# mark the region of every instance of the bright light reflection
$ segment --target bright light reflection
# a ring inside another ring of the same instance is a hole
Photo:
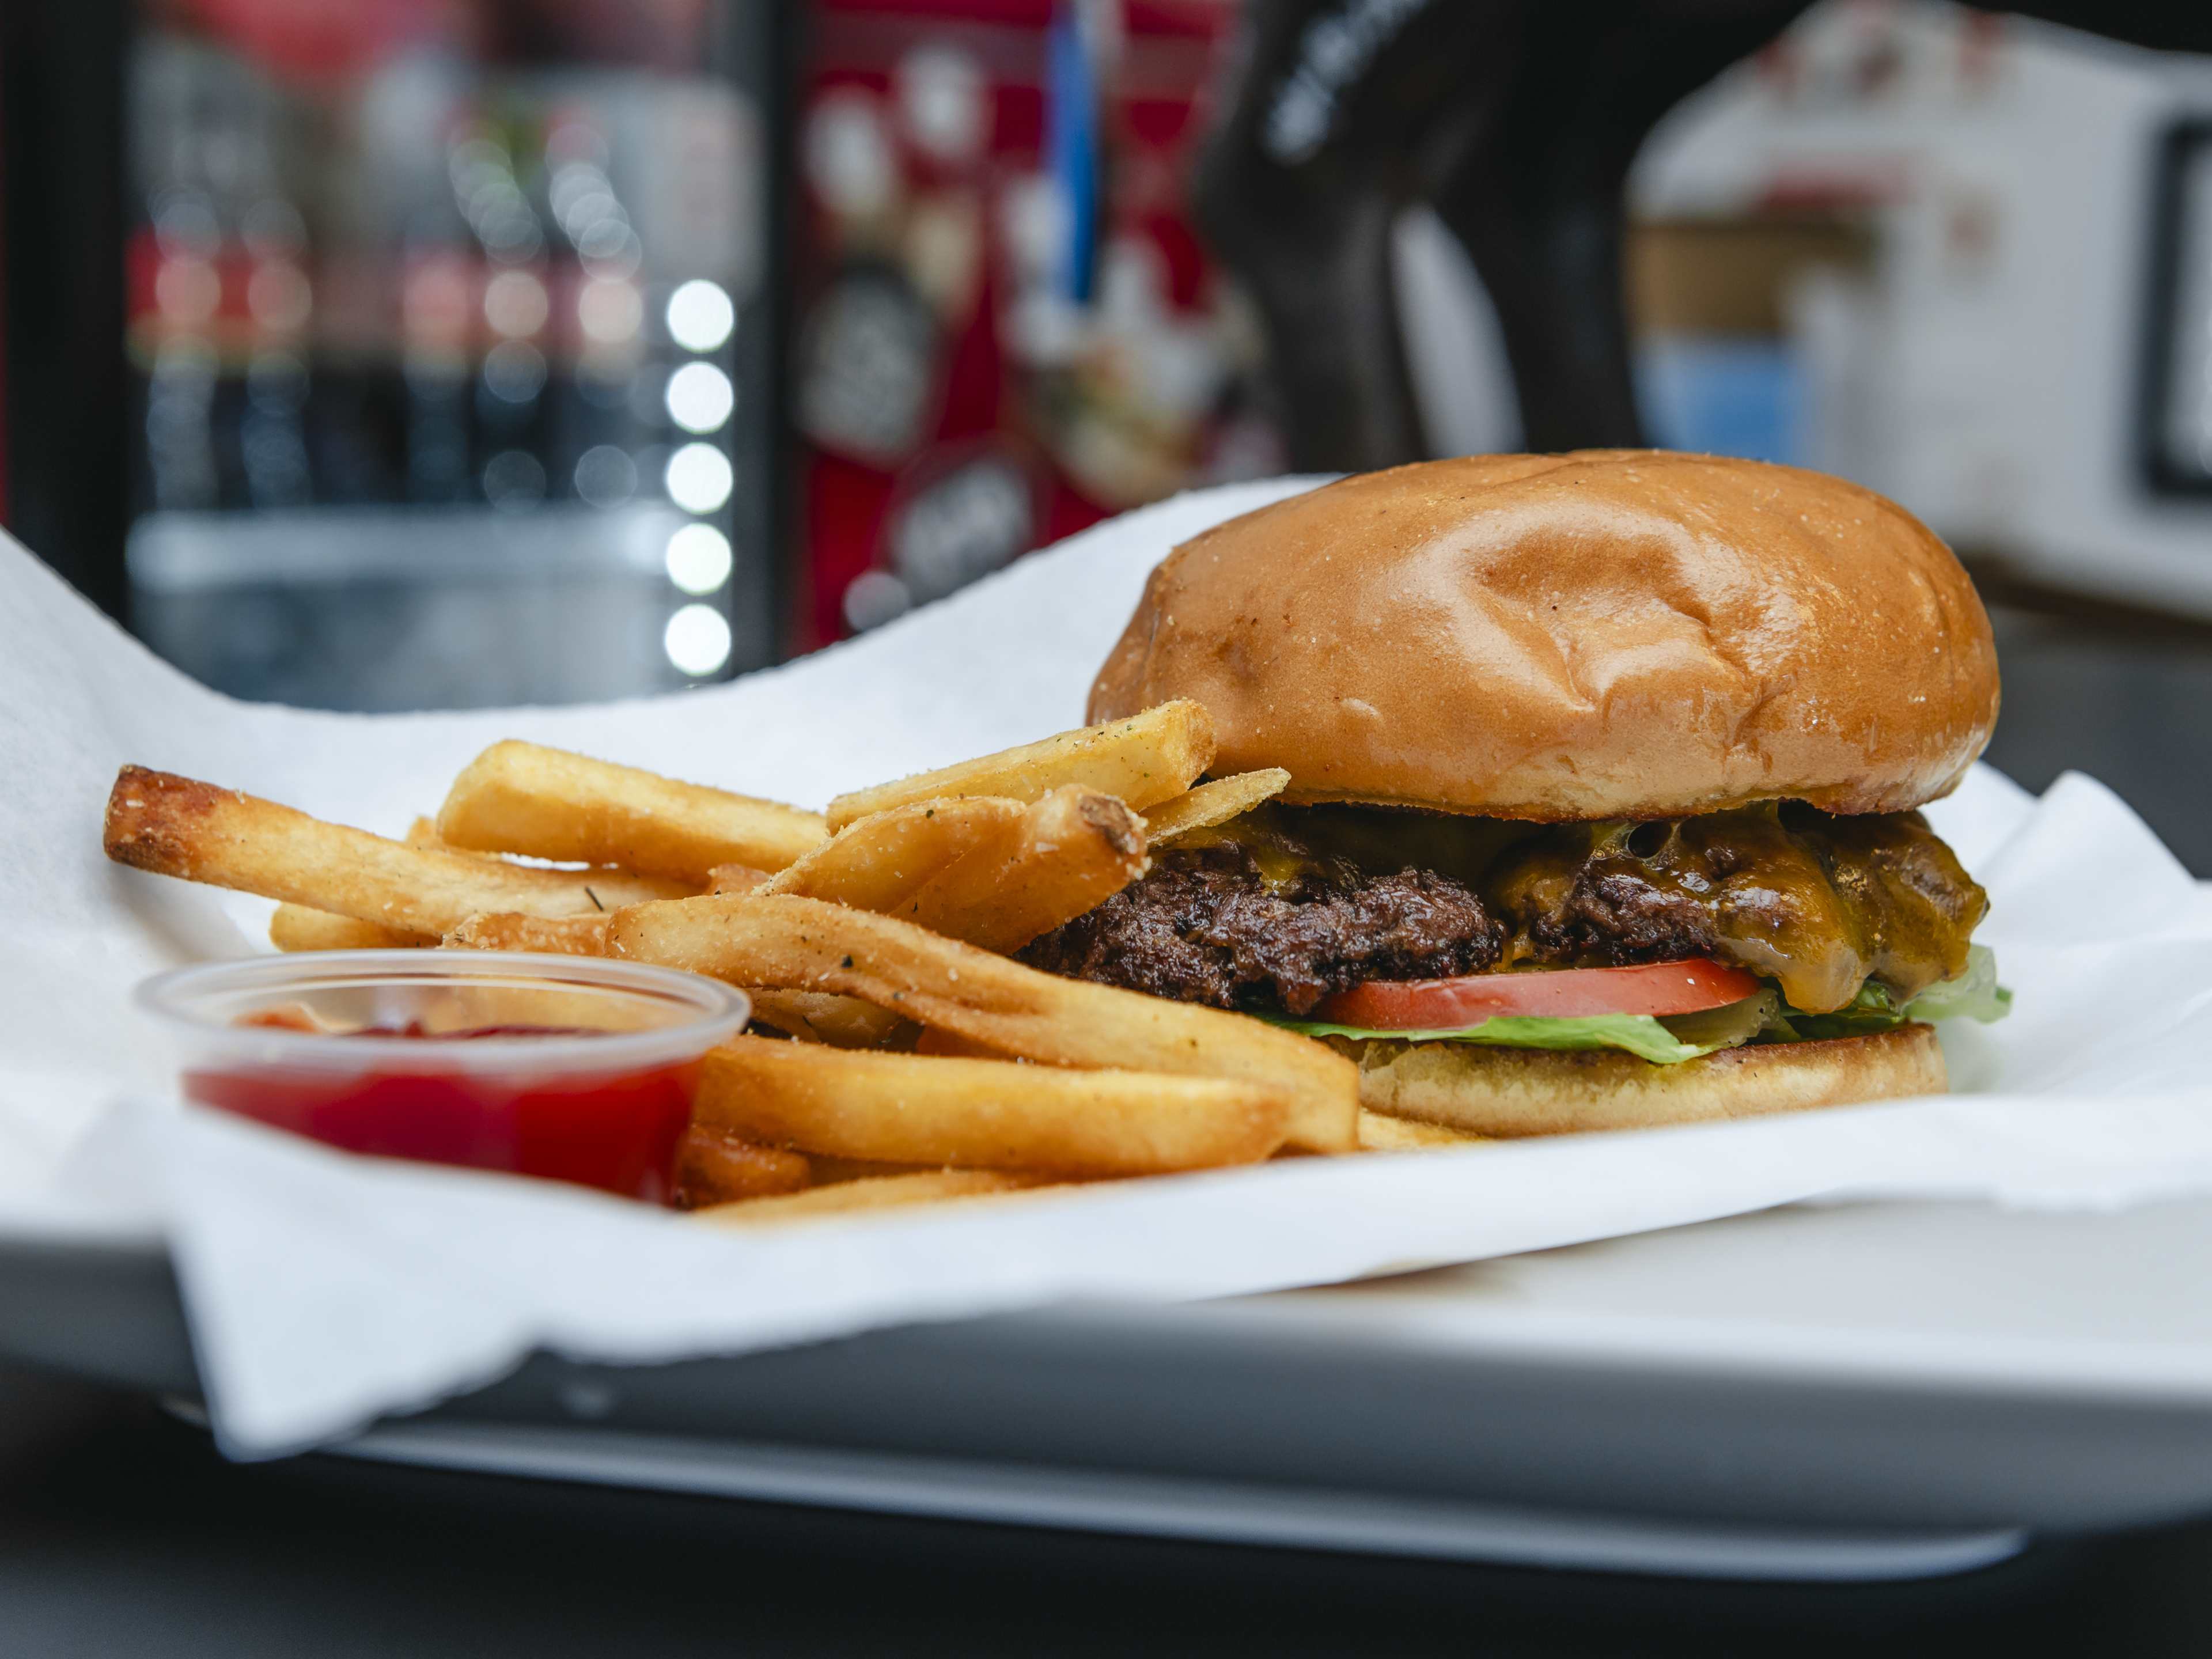
[[[694,523],[678,529],[671,538],[665,552],[666,570],[671,583],[684,592],[701,596],[717,591],[729,580],[733,566],[733,554],[728,539],[713,526]]]
[[[729,623],[718,611],[702,603],[684,605],[670,617],[663,639],[667,658],[682,673],[700,678],[717,672],[728,661],[732,643]]]
[[[734,408],[735,394],[730,378],[719,368],[710,363],[696,362],[684,365],[670,376],[665,389],[665,404],[671,420],[688,431],[703,434],[717,430],[727,422]]]
[[[736,323],[733,303],[721,286],[706,279],[692,279],[679,285],[670,295],[665,316],[669,334],[677,343],[693,352],[707,352],[719,348],[729,339]]]
[[[690,443],[679,447],[669,459],[665,476],[665,492],[676,505],[692,514],[705,514],[718,511],[729,499],[735,483],[732,464],[720,450],[708,443]]]

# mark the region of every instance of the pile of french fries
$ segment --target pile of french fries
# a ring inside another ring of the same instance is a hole
[[[752,1224],[1256,1162],[1279,1154],[1414,1149],[1469,1138],[1361,1113],[1352,1063],[1324,1045],[1249,1018],[1045,974],[1012,959],[1030,941],[1089,910],[1145,873],[1152,848],[1244,813],[1285,787],[1286,772],[1251,772],[1201,782],[1215,755],[1204,708],[1182,702],[838,798],[823,815],[519,741],[495,744],[459,774],[437,814],[396,842],[231,790],[133,766],[122,770],[107,805],[104,847],[119,863],[276,900],[270,938],[283,951],[410,945],[600,955],[690,969],[749,990],[756,1027],[706,1060],[680,1178],[684,1201],[709,1219]]]

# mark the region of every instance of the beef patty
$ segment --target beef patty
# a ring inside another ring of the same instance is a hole
[[[1372,980],[1441,977],[1480,971],[1498,963],[1504,934],[1472,890],[1447,876],[1413,868],[1376,877],[1340,859],[1315,862],[1288,882],[1266,882],[1250,850],[1231,844],[1163,849],[1146,876],[1093,910],[1029,945],[1021,959],[1048,971],[1217,1007],[1309,1014],[1328,995]]]
[[[1964,969],[1970,936],[1987,899],[1917,813],[1841,817],[1771,804],[1682,820],[1571,823],[1528,830],[1504,845],[1454,850],[1447,832],[1494,836],[1500,826],[1413,817],[1261,811],[1204,842],[1164,848],[1146,877],[1087,915],[1031,944],[1023,958],[1050,971],[1216,1006],[1304,1016],[1329,994],[1369,981],[1442,977],[1519,964],[1587,968],[1716,957],[1775,980],[1793,1007],[1817,1014],[1844,1006],[1869,975],[1881,980],[1900,1000]],[[1389,857],[1391,835],[1428,837]]]
[[[1691,894],[1663,889],[1638,868],[1611,869],[1586,865],[1554,908],[1526,918],[1526,957],[1549,965],[1620,966],[1639,963],[1679,961],[1715,955],[1720,941],[1709,908]]]

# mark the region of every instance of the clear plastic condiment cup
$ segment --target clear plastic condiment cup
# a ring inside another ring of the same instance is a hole
[[[751,1011],[745,994],[699,975],[642,964],[585,957],[465,951],[379,950],[301,953],[205,964],[163,973],[140,984],[135,1000],[173,1038],[185,1097],[353,1152],[562,1180],[658,1203],[669,1200],[702,1056],[744,1027]]]

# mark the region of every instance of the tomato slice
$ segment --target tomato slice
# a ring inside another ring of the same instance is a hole
[[[1688,1014],[1725,1006],[1757,994],[1760,981],[1750,973],[1710,960],[1700,959],[1629,967],[1495,973],[1427,981],[1370,981],[1325,1000],[1316,1014],[1321,1021],[1377,1030],[1451,1030],[1501,1017],[1577,1017],[1613,1014],[1660,1015]]]

